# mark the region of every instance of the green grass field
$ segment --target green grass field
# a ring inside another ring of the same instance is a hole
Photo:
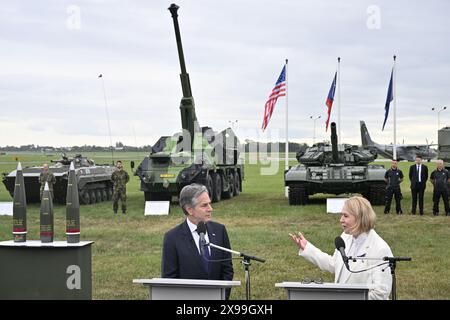
[[[241,196],[214,204],[213,219],[227,226],[232,248],[267,259],[265,264],[253,262],[250,268],[252,280],[252,299],[287,299],[284,290],[275,287],[275,283],[285,281],[300,281],[304,278],[322,277],[326,281],[333,282],[333,275],[322,271],[297,255],[298,249],[289,239],[288,232],[302,231],[307,239],[326,252],[332,253],[334,249],[334,238],[341,233],[338,215],[326,213],[326,198],[323,194],[314,196],[314,204],[303,206],[289,206],[284,194],[283,177],[283,162],[276,175],[260,175],[263,166],[258,164],[246,165],[246,178]],[[144,203],[143,194],[139,189],[139,179],[133,176],[127,188],[128,200],[128,215],[113,215],[111,202],[81,206],[81,239],[94,241],[93,248],[93,299],[146,299],[148,295],[147,288],[132,283],[132,279],[160,277],[161,246],[164,232],[183,221],[184,216],[176,204],[172,204],[169,216],[144,216]],[[425,216],[412,216],[408,214],[412,205],[407,177],[402,184],[403,197],[402,206],[404,215],[383,215],[383,207],[376,206],[377,219],[376,230],[390,245],[395,256],[412,256],[412,262],[399,262],[396,267],[398,299],[450,299],[450,217],[441,216],[437,217],[432,216],[432,186],[428,184],[425,197]],[[26,165],[47,161],[58,158],[34,154],[0,155],[0,173],[14,170],[16,157]],[[28,240],[39,240],[39,205],[33,204],[28,206]],[[55,205],[55,240],[65,240],[65,206]],[[0,241],[12,239],[12,217],[0,215]],[[119,154],[115,158],[125,159],[125,167],[130,173],[129,160],[141,161],[143,153]],[[244,269],[239,260],[234,260],[235,278],[244,284]],[[245,299],[245,285],[232,290],[232,299]],[[108,162],[108,154],[88,154],[98,163]],[[0,184],[0,201],[12,201],[3,184]],[[399,164],[406,177],[410,163],[403,163]],[[435,168],[435,163],[428,163],[430,170]]]

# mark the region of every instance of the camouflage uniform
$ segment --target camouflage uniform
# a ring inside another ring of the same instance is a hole
[[[113,207],[114,213],[117,213],[118,207],[118,202],[120,198],[122,205],[122,212],[126,214],[126,185],[129,181],[129,177],[128,173],[124,170],[117,170],[112,174],[111,179],[112,183],[113,181]]]
[[[40,187],[40,199],[42,199],[43,192],[45,185],[46,181],[48,183],[49,189],[52,199],[54,199],[53,189],[53,185],[56,183],[56,179],[54,175],[51,171],[44,171],[40,173],[39,182],[41,186]]]

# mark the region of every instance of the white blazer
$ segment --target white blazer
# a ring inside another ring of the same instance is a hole
[[[342,257],[339,251],[335,250],[333,256],[331,256],[323,252],[308,241],[304,250],[300,250],[299,255],[316,265],[322,270],[325,270],[335,274],[335,283],[360,284],[367,284],[369,287],[369,300],[385,300],[389,299],[392,285],[392,277],[390,268],[386,265],[359,273],[350,273],[342,268],[345,268]],[[356,255],[371,258],[382,258],[386,256],[393,257],[390,247],[373,229],[369,231],[367,238]],[[379,260],[358,260],[355,262],[349,261],[350,270],[355,271],[366,269],[383,262]],[[353,240],[353,236],[343,233],[341,236],[345,243],[345,251],[347,256]]]

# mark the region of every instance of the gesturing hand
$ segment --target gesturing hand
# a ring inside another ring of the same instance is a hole
[[[298,235],[293,234],[289,233],[289,237],[290,236],[292,241],[302,250],[304,250],[307,243],[307,241],[304,237],[301,232],[298,232]]]

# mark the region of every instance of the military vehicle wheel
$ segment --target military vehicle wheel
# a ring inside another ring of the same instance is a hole
[[[111,187],[107,189],[107,200],[112,200],[113,190],[113,188]]]
[[[222,194],[222,181],[221,177],[219,173],[215,173],[212,175],[213,183],[212,202],[220,202]]]
[[[96,189],[96,196],[97,202],[102,202],[103,200],[102,191],[100,189]]]
[[[229,199],[233,197],[234,193],[234,177],[233,172],[230,171],[228,174],[227,181],[228,179],[228,190],[224,191],[223,190],[222,197],[225,199]]]
[[[96,191],[95,190],[91,190],[89,191],[90,195],[90,202],[91,204],[95,204],[97,201],[96,195]]]
[[[233,190],[231,185],[229,175],[228,178],[228,190],[223,190],[222,188],[222,198],[225,199],[229,199],[233,197]],[[226,177],[224,176],[220,178],[222,178],[224,183],[222,185],[226,184]]]
[[[308,197],[307,195],[305,186],[300,184],[295,184],[290,186],[289,187],[289,195],[288,193],[289,200],[289,204],[292,205],[303,205],[307,204]]]
[[[106,201],[108,200],[108,196],[107,191],[106,189],[102,189],[102,201]]]
[[[209,173],[207,176],[205,185],[208,191],[208,196],[209,194],[210,198],[212,198],[213,192],[213,180],[211,175]]]
[[[236,172],[234,175],[234,196],[238,196],[240,193],[240,177],[239,173]]]
[[[369,199],[368,197],[369,202],[373,205],[384,205],[385,203],[386,188],[384,184],[375,184],[371,186],[370,185],[369,195]]]
[[[235,194],[234,187],[235,189],[235,177],[234,172],[230,171],[228,176],[230,188],[230,197],[233,197]]]
[[[88,191],[82,191],[80,194],[79,201],[80,199],[80,204],[81,204],[85,205],[90,204],[90,196]]]

